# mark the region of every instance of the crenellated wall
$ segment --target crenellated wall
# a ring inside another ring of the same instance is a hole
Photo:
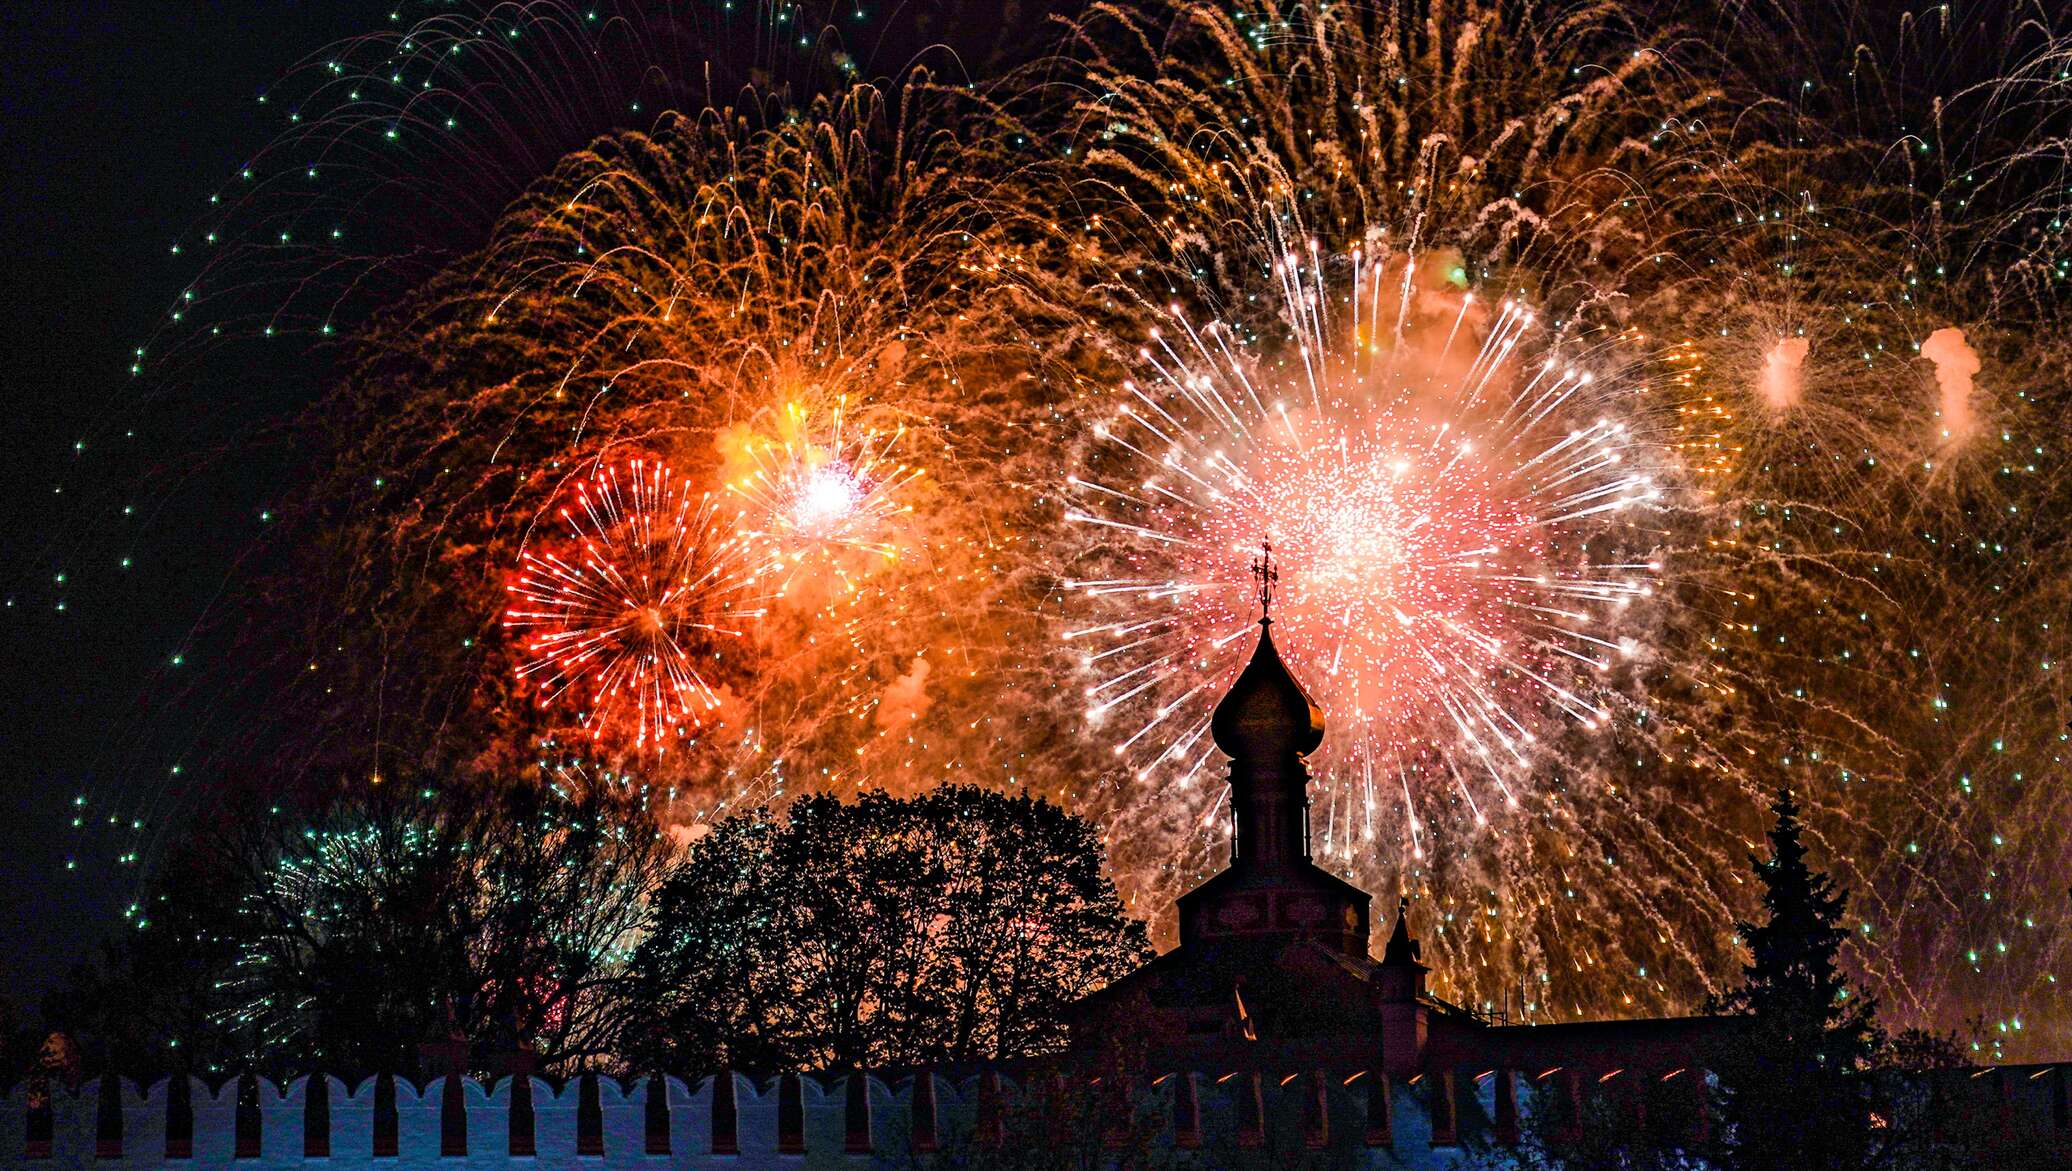
[[[1037,1143],[1090,1150],[1106,1145],[1206,1151],[1207,1164],[1297,1161],[1346,1168],[1440,1168],[1454,1165],[1464,1145],[1511,1141],[1534,1108],[1563,1109],[1579,1095],[1618,1089],[1618,1078],[1658,1085],[1689,1072],[1628,1071],[1579,1078],[1573,1070],[1503,1071],[1462,1067],[1403,1079],[1319,1071],[1173,1074],[1132,1086],[1127,1094],[1023,1068],[1022,1085],[990,1069],[907,1074],[749,1076],[733,1073],[698,1080],[579,1078],[560,1086],[543,1078],[435,1079],[421,1088],[404,1079],[378,1078],[351,1087],[336,1079],[233,1079],[214,1088],[196,1079],[184,1080],[190,1123],[183,1126],[179,1086],[104,1077],[73,1088],[23,1085],[0,1100],[0,1167],[81,1168],[157,1167],[263,1169],[311,1164],[334,1168],[581,1166],[599,1168],[787,1168],[956,1165],[985,1166],[988,1147]],[[2072,1067],[2049,1065],[1935,1074],[1949,1100],[1988,1106],[1953,1113],[2051,1133],[2072,1148]]]
[[[606,1168],[802,1168],[926,1162],[930,1152],[969,1154],[1040,1131],[1046,1142],[1095,1146],[1126,1141],[1176,1149],[1342,1152],[1333,1165],[1419,1168],[1448,1166],[1462,1138],[1488,1135],[1498,1108],[1497,1074],[1465,1072],[1391,1083],[1380,1095],[1367,1075],[1238,1073],[1169,1075],[1137,1087],[1112,1110],[1095,1082],[1072,1086],[1048,1075],[1027,1074],[1026,1086],[992,1071],[752,1077],[736,1073],[698,1080],[579,1078],[560,1086],[539,1077],[482,1082],[438,1078],[421,1088],[404,1079],[370,1079],[354,1087],[335,1079],[233,1079],[216,1087],[186,1079],[191,1129],[178,1123],[178,1091],[168,1080],[145,1086],[120,1078],[90,1079],[77,1088],[20,1086],[0,1101],[0,1167],[161,1167],[262,1169],[316,1162],[331,1168],[567,1166]],[[650,1096],[659,1087],[666,1093],[666,1116]],[[1452,1107],[1434,1100],[1451,1083]],[[1072,1093],[1082,1094],[1078,1107],[1059,1106]],[[1086,1135],[1095,1117],[1108,1133]]]

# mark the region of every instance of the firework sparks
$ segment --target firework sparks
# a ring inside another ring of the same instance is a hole
[[[711,504],[658,461],[635,459],[606,469],[576,488],[574,501],[557,512],[568,528],[567,540],[524,550],[504,625],[523,634],[526,659],[516,670],[534,685],[542,706],[577,706],[579,721],[594,741],[623,741],[661,752],[670,738],[710,720],[722,702],[702,663],[726,640],[742,638],[745,625],[763,613],[756,593],[763,568]]]
[[[268,104],[302,120],[235,177],[185,255],[212,256],[137,366],[149,379],[177,370],[173,337],[340,330],[368,357],[324,405],[327,469],[268,533],[346,556],[295,561],[245,647],[285,720],[244,720],[217,759],[364,774],[388,755],[505,764],[538,746],[492,634],[505,608],[555,615],[510,631],[531,644],[571,616],[506,592],[513,565],[550,595],[583,573],[587,513],[517,548],[557,473],[640,449],[712,495],[711,539],[764,571],[768,616],[679,617],[686,692],[618,626],[571,675],[543,655],[524,684],[605,741],[640,744],[729,699],[729,735],[639,766],[679,821],[789,793],[972,777],[1058,796],[1104,822],[1119,883],[1148,915],[1219,863],[1204,718],[1253,618],[1247,565],[1268,536],[1284,569],[1277,635],[1334,720],[1319,767],[1318,858],[1370,889],[1426,896],[1446,923],[1426,941],[1453,1000],[1522,999],[1532,1019],[1691,1007],[1737,969],[1729,924],[1749,910],[1738,877],[1768,788],[1789,780],[1863,916],[1857,956],[1895,1020],[1951,1024],[2059,1003],[2063,841],[2035,830],[2066,817],[2064,443],[2064,47],[1961,14],[1836,41],[1773,4],[1700,31],[1645,7],[1284,5],[1277,19],[1198,0],[1086,5],[1062,59],[981,85],[801,86],[700,113],[666,83],[714,57],[547,1],[450,13],[349,46]],[[421,225],[441,248],[383,257],[375,215]],[[181,747],[144,802],[172,801],[208,763]],[[1280,255],[1307,233],[1364,244],[1368,260]],[[596,700],[608,653],[649,684]],[[1406,283],[1415,255],[1444,269],[1443,288]],[[1198,324],[1143,307],[1179,298]]]
[[[743,502],[744,524],[780,558],[795,568],[816,551],[858,550],[888,561],[898,555],[889,530],[896,517],[912,510],[901,498],[901,490],[921,475],[920,469],[899,463],[893,456],[905,430],[858,432],[847,425],[846,403],[839,400],[823,419],[797,401],[785,404],[775,438],[750,438],[740,446],[751,470],[729,482],[728,489]],[[838,562],[833,568],[838,573],[846,572]]]
[[[1361,839],[1372,838],[1377,775],[1399,779],[1404,792],[1437,782],[1460,794],[1479,823],[1486,819],[1466,776],[1477,776],[1508,805],[1546,718],[1566,718],[1594,727],[1607,718],[1592,681],[1622,651],[1605,618],[1652,589],[1652,563],[1620,556],[1622,518],[1658,494],[1646,469],[1656,456],[1614,412],[1625,406],[1587,371],[1546,358],[1527,374],[1515,367],[1535,319],[1521,304],[1504,303],[1480,344],[1467,340],[1476,305],[1463,295],[1437,352],[1407,356],[1368,341],[1394,332],[1375,297],[1391,275],[1354,254],[1349,286],[1334,298],[1313,247],[1308,258],[1286,254],[1278,269],[1297,358],[1284,377],[1223,324],[1195,329],[1173,311],[1174,330],[1141,355],[1151,379],[1124,383],[1066,519],[1090,529],[1126,572],[1073,583],[1091,609],[1114,617],[1065,632],[1084,651],[1089,719],[1120,724],[1113,750],[1137,757],[1140,774],[1170,772],[1189,783],[1211,759],[1205,733],[1211,706],[1237,665],[1254,612],[1248,559],[1265,537],[1282,567],[1277,611],[1287,655],[1350,734],[1337,736],[1321,764],[1356,780]]]

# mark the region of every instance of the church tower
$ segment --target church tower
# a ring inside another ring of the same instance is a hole
[[[1212,713],[1211,732],[1214,743],[1231,761],[1229,780],[1233,820],[1233,866],[1287,866],[1310,857],[1308,826],[1308,776],[1304,759],[1322,743],[1325,717],[1284,665],[1271,638],[1271,618],[1264,618],[1253,657]]]
[[[1369,894],[1317,866],[1312,859],[1308,758],[1324,741],[1326,717],[1292,674],[1273,643],[1271,614],[1263,614],[1253,654],[1211,716],[1213,742],[1228,758],[1229,866],[1177,900],[1180,945],[1078,1006],[1085,1026],[1074,1033],[1091,1037],[1129,1025],[1204,1039],[1216,1037],[1248,1043],[1272,1037],[1378,1036],[1382,1011],[1373,979],[1378,967],[1370,953]],[[1272,568],[1264,556],[1259,565],[1262,611],[1271,605]],[[1414,1005],[1421,981],[1402,982]]]
[[[1290,673],[1273,642],[1271,617],[1263,617],[1254,654],[1212,715],[1211,732],[1216,746],[1228,757],[1232,852],[1229,868],[1179,900],[1182,946],[1234,938],[1253,938],[1263,942],[1308,938],[1344,955],[1366,959],[1369,939],[1369,895],[1317,867],[1311,859],[1308,756],[1323,742],[1325,715]]]
[[[1328,1036],[1375,1048],[1375,1068],[1381,1068],[1383,1023],[1396,1034],[1388,1056],[1392,1066],[1417,1062],[1424,1047],[1428,1010],[1423,968],[1400,915],[1384,962],[1370,954],[1370,895],[1318,866],[1312,858],[1308,757],[1320,747],[1326,733],[1326,716],[1290,671],[1274,642],[1271,608],[1274,574],[1269,546],[1254,569],[1261,582],[1259,634],[1251,656],[1213,712],[1210,728],[1214,743],[1228,759],[1229,866],[1178,899],[1179,946],[1075,1006],[1074,1037],[1156,1033],[1204,1045],[1282,1041],[1304,1045]]]
[[[1250,1071],[1252,1117],[1263,1120],[1260,1091],[1264,1076],[1309,1072],[1311,1086],[1348,1086],[1363,1077],[1367,1142],[1390,1144],[1392,1099],[1424,1113],[1432,1147],[1452,1146],[1469,1128],[1482,1129],[1501,1143],[1518,1141],[1517,1072],[1562,1070],[1570,1087],[1601,1083],[1643,1067],[1658,1082],[1693,1069],[1721,1017],[1512,1026],[1448,1003],[1429,991],[1421,946],[1410,930],[1408,897],[1401,900],[1380,956],[1370,953],[1370,895],[1313,862],[1307,758],[1323,744],[1327,720],[1278,653],[1270,610],[1273,577],[1269,548],[1257,567],[1262,615],[1253,654],[1211,716],[1213,743],[1228,757],[1229,865],[1178,900],[1179,945],[1073,1005],[1066,1015],[1073,1048],[1090,1051],[1119,1042],[1125,1052],[1149,1051],[1157,1069]],[[1476,1089],[1486,1078],[1490,1090],[1486,1117]]]

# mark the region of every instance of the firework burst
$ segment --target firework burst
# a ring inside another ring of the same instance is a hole
[[[889,432],[853,426],[846,400],[839,399],[823,413],[798,402],[787,402],[776,415],[774,435],[766,437],[751,433],[726,448],[737,449],[748,470],[728,481],[728,490],[741,501],[744,525],[795,573],[812,558],[848,583],[848,552],[864,553],[881,561],[897,558],[898,548],[891,529],[913,507],[902,494],[923,472],[895,458],[906,430],[895,425]]]
[[[639,451],[665,464],[683,492],[709,493],[715,527],[758,567],[759,618],[725,643],[719,679],[697,651],[698,676],[612,692],[630,713],[580,722],[600,746],[654,745],[658,725],[720,699],[727,736],[702,735],[642,770],[688,818],[785,793],[797,781],[833,788],[957,773],[976,762],[970,742],[922,722],[929,711],[947,724],[951,692],[992,685],[1017,582],[995,568],[1037,509],[1007,485],[1056,455],[1021,443],[1031,424],[1044,426],[1064,391],[1040,332],[1073,315],[1031,293],[1039,282],[1078,296],[1062,265],[1036,276],[1037,246],[1013,250],[1001,222],[1018,204],[996,194],[996,140],[967,125],[967,100],[916,75],[905,86],[849,86],[793,109],[778,102],[657,117],[649,130],[608,135],[566,158],[508,211],[483,249],[425,284],[362,336],[352,380],[372,393],[336,395],[339,477],[379,486],[382,502],[349,523],[357,551],[383,564],[406,545],[444,566],[433,584],[342,578],[326,605],[418,632],[447,626],[455,652],[414,662],[411,677],[324,682],[355,705],[383,689],[393,727],[415,720],[469,768],[507,769],[556,752],[557,729],[536,717],[536,696],[556,696],[551,712],[580,714],[596,701],[596,680],[572,681],[546,662],[522,679],[492,650],[516,563],[544,590],[565,584],[522,554],[541,554],[535,518],[551,514],[568,473]],[[512,630],[538,646],[542,630]]]
[[[516,669],[545,707],[569,707],[593,742],[615,741],[660,753],[671,739],[716,717],[722,696],[709,677],[709,662],[727,641],[742,639],[745,626],[763,614],[759,583],[766,567],[712,504],[658,461],[636,459],[604,469],[575,489],[573,502],[557,512],[569,529],[565,541],[543,541],[525,548],[504,626],[521,633],[526,660]]]
[[[1484,327],[1474,298],[1460,294],[1429,353],[1405,343],[1407,314],[1428,311],[1407,288],[1415,258],[1387,270],[1354,252],[1345,281],[1328,278],[1314,247],[1277,264],[1291,353],[1277,368],[1229,325],[1195,328],[1177,313],[1142,357],[1147,379],[1122,383],[1066,517],[1089,532],[1088,560],[1122,564],[1125,573],[1071,582],[1096,620],[1065,632],[1084,657],[1088,718],[1115,726],[1115,752],[1135,756],[1140,777],[1165,774],[1190,787],[1213,757],[1206,735],[1211,706],[1239,665],[1256,609],[1252,562],[1266,539],[1279,566],[1275,603],[1285,651],[1340,729],[1319,763],[1336,795],[1323,850],[1343,856],[1373,837],[1376,800],[1402,794],[1410,848],[1422,858],[1418,791],[1437,785],[1460,797],[1475,824],[1487,823],[1474,787],[1513,807],[1547,719],[1602,724],[1601,673],[1630,651],[1606,620],[1652,590],[1653,563],[1630,554],[1632,510],[1658,496],[1650,471],[1661,455],[1628,424],[1636,388],[1603,384],[1589,371],[1546,357],[1521,370],[1534,333],[1534,314],[1508,301]]]
[[[1222,861],[1201,720],[1253,615],[1249,565],[1268,536],[1283,570],[1277,635],[1332,713],[1317,814],[1321,861],[1378,892],[1413,892],[1441,994],[1542,1019],[1688,1009],[1733,976],[1744,863],[1774,785],[1798,786],[1816,846],[1858,895],[1857,963],[1897,1024],[1988,1018],[2034,1041],[2072,943],[2061,910],[2067,753],[2066,329],[2066,27],[2002,4],[1887,22],[1866,4],[1801,24],[1791,5],[1385,4],[1119,0],[1081,8],[1058,58],[979,84],[840,79],[783,89],[697,83],[705,59],[783,63],[759,16],[714,18],[757,49],[707,52],[701,21],[543,2],[453,10],[322,57],[268,103],[294,125],[232,178],[187,254],[209,258],[138,365],[157,390],[186,382],[174,336],[340,332],[353,359],[312,421],[325,469],[268,522],[284,567],[239,592],[240,690],[295,718],[244,718],[199,685],[156,683],[168,749],[135,750],[143,813],[204,775],[369,776],[406,759],[509,774],[546,753],[497,631],[513,569],[549,588],[548,553],[581,571],[580,537],[534,533],[575,469],[647,452],[710,498],[772,597],[739,639],[692,627],[690,663],[741,722],[637,770],[675,820],[805,789],[917,788],[944,776],[1035,788],[1102,820],[1120,887],[1149,916]],[[565,679],[550,718],[594,703],[587,673]],[[1283,254],[1310,234],[1367,258]],[[664,683],[649,711],[703,703]]]

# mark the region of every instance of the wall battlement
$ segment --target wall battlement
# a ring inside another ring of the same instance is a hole
[[[1517,1103],[1500,1107],[1497,1071],[1376,1080],[1364,1074],[1228,1072],[1169,1075],[1132,1088],[1126,1098],[1096,1100],[1098,1081],[1069,1087],[1060,1077],[1024,1070],[1021,1083],[994,1070],[928,1073],[752,1076],[736,1073],[698,1079],[583,1077],[559,1085],[540,1077],[433,1079],[421,1088],[402,1078],[371,1078],[353,1087],[335,1078],[231,1079],[215,1087],[189,1077],[183,1090],[168,1079],[145,1085],[118,1077],[90,1078],[76,1088],[21,1085],[0,1101],[0,1167],[162,1167],[261,1169],[312,1164],[338,1168],[568,1166],[607,1168],[764,1168],[863,1167],[1014,1142],[1041,1126],[1047,1142],[1074,1144],[1146,1140],[1170,1149],[1331,1149],[1372,1153],[1344,1165],[1443,1167],[1463,1140],[1489,1136],[1500,1112],[1515,1120]],[[1074,1091],[1083,1094],[1074,1120],[1058,1104]],[[1111,1133],[1087,1136],[1086,1119],[1097,1115]]]
[[[1246,1071],[1166,1075],[1120,1093],[1024,1067],[1020,1083],[990,1069],[920,1073],[750,1076],[734,1072],[700,1079],[579,1077],[560,1085],[538,1076],[435,1079],[420,1087],[402,1078],[371,1078],[353,1087],[333,1077],[298,1078],[283,1084],[246,1076],[214,1086],[192,1078],[143,1084],[117,1077],[90,1078],[77,1088],[20,1085],[0,1101],[0,1168],[182,1167],[251,1170],[310,1165],[338,1168],[583,1166],[598,1168],[750,1169],[929,1165],[931,1155],[959,1164],[983,1165],[986,1149],[1035,1141],[1062,1147],[1151,1146],[1158,1149],[1251,1152],[1270,1163],[1276,1152],[1324,1152],[1332,1167],[1437,1168],[1451,1165],[1463,1144],[1512,1142],[1535,1107],[1565,1109],[1581,1095],[1606,1091],[1618,1077],[1568,1071],[1438,1070],[1407,1079],[1360,1073]],[[1928,1074],[1962,1126],[1997,1117],[2003,1125],[2051,1132],[2072,1147],[2072,1065],[2039,1065]],[[1683,1071],[1619,1071],[1652,1092]]]

